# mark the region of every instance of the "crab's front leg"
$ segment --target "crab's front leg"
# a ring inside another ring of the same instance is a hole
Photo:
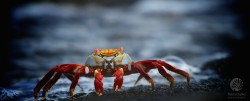
[[[101,96],[103,93],[103,84],[102,79],[103,81],[103,75],[101,74],[101,70],[100,69],[96,69],[94,75],[95,78],[94,83],[95,88],[96,92],[97,95]]]
[[[123,68],[118,68],[114,74],[112,75],[116,77],[114,81],[114,83],[113,88],[115,92],[118,85],[118,91],[120,91],[123,83]]]

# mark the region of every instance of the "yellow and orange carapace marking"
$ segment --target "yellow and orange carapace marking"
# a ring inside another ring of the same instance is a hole
[[[98,54],[101,54],[105,56],[111,56],[117,54],[118,50],[116,49],[102,49],[104,50],[99,50]]]

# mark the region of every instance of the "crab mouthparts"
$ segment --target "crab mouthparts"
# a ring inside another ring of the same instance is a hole
[[[113,69],[114,69],[114,63],[111,61],[106,60],[106,62],[104,68],[108,70],[109,71]]]

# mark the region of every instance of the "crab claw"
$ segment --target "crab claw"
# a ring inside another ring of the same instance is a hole
[[[118,91],[120,91],[123,83],[123,68],[118,68],[114,74],[112,75],[116,77],[114,81],[114,83],[113,88],[115,92],[118,85]]]
[[[100,96],[103,94],[103,84],[102,79],[103,81],[103,75],[102,75],[100,70],[95,70],[94,76],[95,78],[94,83],[96,94]]]

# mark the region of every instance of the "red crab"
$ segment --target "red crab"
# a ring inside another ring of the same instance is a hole
[[[54,66],[38,83],[34,89],[34,96],[37,100],[37,96],[40,90],[43,88],[42,96],[44,97],[46,96],[46,92],[52,87],[61,76],[63,73],[70,81],[71,79],[72,83],[69,90],[69,95],[72,96],[75,89],[76,85],[80,86],[78,82],[80,76],[93,77],[95,78],[94,83],[96,94],[101,95],[103,94],[103,82],[102,84],[103,76],[108,77],[115,76],[115,77],[113,88],[115,92],[117,90],[120,91],[123,83],[123,76],[129,75],[135,73],[140,73],[140,75],[135,83],[136,84],[143,76],[151,85],[152,89],[156,88],[155,87],[153,79],[147,74],[148,71],[152,69],[158,69],[159,73],[164,77],[170,82],[170,88],[172,88],[173,87],[174,79],[170,74],[166,72],[164,68],[177,73],[181,75],[186,77],[187,81],[188,84],[190,80],[190,78],[189,73],[179,69],[172,66],[166,62],[161,60],[145,60],[141,61],[133,62],[130,57],[127,53],[123,52],[123,47],[122,47],[118,49],[107,49],[99,50],[95,48],[93,53],[87,57],[85,64],[86,65],[74,64],[62,64]]]

